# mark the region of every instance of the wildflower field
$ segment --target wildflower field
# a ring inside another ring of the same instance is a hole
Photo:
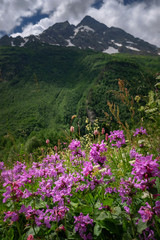
[[[93,123],[87,121],[86,130],[86,134],[80,137],[80,128],[78,129],[79,135],[76,134],[74,126],[70,126],[70,134],[67,142],[58,141],[58,146],[52,146],[50,139],[46,139],[46,145],[41,154],[30,153],[29,155],[23,154],[17,155],[16,160],[0,162],[0,183],[1,187],[0,194],[0,239],[5,240],[55,240],[79,239],[112,240],[160,240],[160,110],[160,101],[158,89],[149,93],[148,103],[144,106],[140,107],[139,111],[143,111],[146,115],[140,120],[136,128],[130,128],[126,122],[123,124],[120,120],[118,112],[115,111],[116,107],[110,104],[111,112],[119,124],[120,129],[106,132],[106,129],[99,125],[97,120]],[[124,103],[128,96],[128,92],[126,89],[122,95]],[[135,114],[132,107],[131,109],[131,116]],[[131,102],[126,101],[129,107]],[[156,86],[160,86],[159,82]],[[75,114],[72,119],[76,117]]]
[[[1,239],[25,239],[29,240],[34,239],[107,239],[129,239],[149,239],[160,239],[160,168],[159,164],[160,160],[159,151],[156,144],[150,137],[146,129],[140,127],[135,130],[129,132],[125,135],[124,130],[115,130],[107,134],[104,129],[93,130],[93,134],[89,133],[79,139],[70,139],[69,146],[59,152],[57,148],[50,148],[50,154],[41,160],[31,162],[19,161],[15,162],[13,167],[0,162],[1,176],[0,182],[1,186],[1,208],[0,231]],[[49,138],[45,143],[49,145]]]

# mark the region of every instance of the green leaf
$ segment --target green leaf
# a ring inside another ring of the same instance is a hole
[[[85,205],[82,206],[76,209],[78,210],[78,211],[83,213],[84,214],[92,214],[93,212],[93,208],[89,206],[83,206]]]
[[[125,239],[129,240],[133,240],[133,239],[130,233],[126,232],[128,233],[124,233],[123,236],[122,240],[127,240]]]
[[[74,207],[75,208],[77,208],[79,204],[79,203],[70,202],[70,205]]]
[[[108,219],[100,222],[101,227],[106,229],[107,230],[112,234],[116,234],[117,235],[122,234],[123,231],[122,226],[123,225],[120,225],[119,221],[114,219]]]
[[[147,222],[143,222],[141,218],[138,223],[137,228],[138,233],[140,233],[141,234],[143,230],[145,230],[147,227]]]
[[[101,214],[96,218],[97,221],[101,220],[100,221],[104,220],[108,218],[107,214],[103,211],[104,212],[99,213]]]
[[[38,227],[33,228],[35,229],[33,230],[32,226],[29,230],[28,229],[27,236],[32,235],[34,236],[36,231],[36,233],[38,233],[40,229],[40,227],[36,226]],[[35,230],[35,232],[33,231]]]
[[[96,224],[94,227],[94,235],[99,236],[101,234],[102,230],[101,226],[97,223]]]
[[[107,198],[109,199],[104,200],[103,205],[106,206],[106,205],[111,206],[113,202],[113,199],[111,198]]]
[[[7,233],[8,239],[13,240],[14,238],[14,229],[12,228],[11,227]]]
[[[101,206],[101,204],[98,200],[95,205],[96,206],[94,207],[99,209]]]
[[[120,215],[122,212],[120,207],[118,206],[114,208],[114,215]]]
[[[46,206],[46,202],[41,199],[36,198],[36,208],[41,209],[41,208],[45,208]]]

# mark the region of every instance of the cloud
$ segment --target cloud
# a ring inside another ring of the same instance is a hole
[[[159,27],[160,17],[160,0],[132,0],[130,4],[125,4],[128,0],[68,0],[63,1],[55,0],[0,0],[1,9],[0,10],[0,31],[4,31],[10,34],[12,33],[14,28],[22,24],[24,17],[29,17],[34,15],[38,11],[44,14],[48,14],[48,16],[42,19],[34,25],[30,23],[23,27],[22,33],[20,33],[23,37],[32,34],[38,34],[50,26],[58,22],[62,22],[67,20],[71,23],[75,25],[79,23],[85,15],[89,15],[110,27],[113,26],[118,27],[123,29],[129,33],[135,36],[143,39],[153,44],[160,46],[160,31]],[[99,1],[104,4],[98,9],[93,8],[94,3]]]
[[[96,0],[66,0],[62,2],[63,1],[55,1],[47,0],[49,1],[44,1],[44,5],[42,6],[41,11],[43,13],[50,13],[49,17],[44,19],[42,19],[36,24],[35,25],[31,24],[28,25],[23,28],[23,32],[21,33],[12,34],[14,37],[18,35],[25,36],[27,36],[31,34],[39,34],[43,30],[54,24],[54,23],[68,20],[70,23],[74,24],[78,24],[81,19],[87,14],[88,10],[95,1]]]
[[[135,3],[127,5],[122,4],[122,1],[112,0],[105,0],[104,3],[103,8],[102,8],[98,11],[97,9],[93,9],[93,8],[88,10],[88,14],[95,17],[98,21],[102,22],[108,26],[110,27],[113,26],[121,28],[128,32],[136,37],[138,37],[157,45],[160,46],[160,31],[159,27],[160,19],[160,2],[156,0],[150,1],[135,2]]]
[[[0,0],[0,7],[1,5],[0,12],[0,30],[3,31],[8,32],[8,33],[15,27],[20,25],[23,17],[29,17],[33,15],[37,10],[38,9],[42,7],[42,1],[40,0]]]

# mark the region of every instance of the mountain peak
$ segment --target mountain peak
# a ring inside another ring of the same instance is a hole
[[[46,44],[62,46],[69,47],[76,47],[82,49],[91,49],[97,51],[99,51],[110,54],[115,53],[128,53],[142,55],[160,55],[160,49],[153,45],[138,38],[136,38],[130,34],[119,28],[113,27],[108,27],[104,24],[99,22],[93,18],[87,15],[82,20],[77,26],[72,25],[67,21],[56,23],[52,26],[47,29],[37,36],[31,36],[23,38],[14,38],[5,36],[0,39],[0,46],[20,46],[18,47],[30,46],[38,44]]]
[[[77,25],[78,27],[81,26],[87,26],[95,30],[100,31],[106,30],[108,27],[104,24],[99,22],[93,18],[87,15],[87,16],[84,17],[81,22]]]
[[[81,20],[80,24],[83,24],[81,23],[85,22],[83,23],[92,22],[90,21],[95,22],[99,23],[99,22],[90,16],[88,15],[87,15]]]

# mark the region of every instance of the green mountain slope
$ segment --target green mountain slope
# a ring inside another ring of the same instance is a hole
[[[160,57],[130,56],[132,55],[110,55],[94,52],[90,50],[83,51],[75,48],[65,48],[45,45],[47,46],[28,47],[26,48],[0,47],[0,130],[0,137],[10,133],[17,138],[21,137],[25,138],[41,133],[46,134],[48,130],[58,132],[70,126],[72,115],[77,114],[77,119],[82,127],[85,117],[90,113],[95,117],[104,117],[103,111],[108,111],[107,104],[107,100],[119,102],[110,90],[118,90],[118,78],[124,79],[126,87],[130,89],[130,93],[134,96],[139,95],[146,95],[149,90],[154,86],[155,81],[154,74],[159,71],[160,65]],[[129,116],[125,107],[122,112],[122,118],[128,118]]]

